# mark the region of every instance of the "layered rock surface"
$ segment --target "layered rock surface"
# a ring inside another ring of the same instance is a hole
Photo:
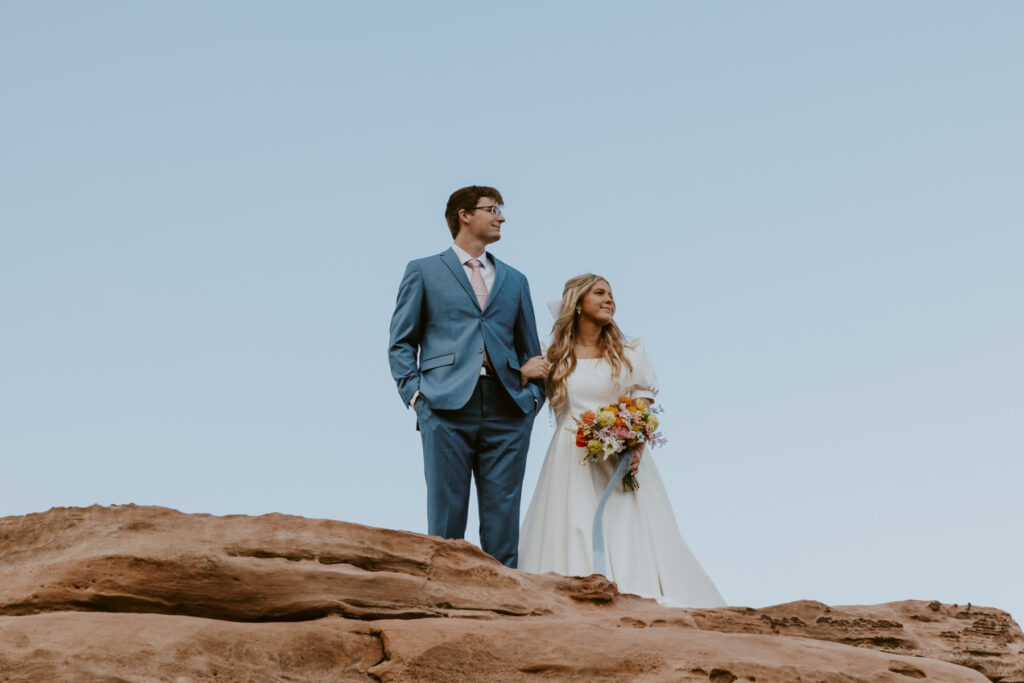
[[[1024,635],[1008,614],[998,609],[912,601],[873,606],[831,607],[809,600],[766,608],[672,609],[619,591],[601,576],[574,578],[510,571],[468,543],[344,523],[280,515],[220,517],[130,506],[53,509],[44,513],[0,519],[0,681],[370,681],[451,680],[505,681],[551,679],[657,681],[904,681],[909,680],[1024,683]]]

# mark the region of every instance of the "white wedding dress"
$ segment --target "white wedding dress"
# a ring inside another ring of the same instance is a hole
[[[518,568],[533,573],[554,572],[572,577],[593,574],[592,531],[595,511],[617,461],[614,457],[597,464],[579,465],[585,449],[575,446],[576,427],[571,416],[616,402],[619,396],[655,398],[658,380],[642,343],[639,339],[625,349],[634,369],[622,368],[619,377],[613,379],[610,364],[603,359],[580,359],[567,383],[569,403],[556,415],[557,426],[540,473],[538,483],[521,528]],[[651,451],[645,450],[637,476],[639,491],[626,493],[616,485],[603,512],[607,577],[617,584],[621,592],[653,598],[666,605],[682,607],[720,607],[726,603],[681,536]]]

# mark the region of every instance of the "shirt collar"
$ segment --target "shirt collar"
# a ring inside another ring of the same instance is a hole
[[[455,244],[451,247],[462,265],[466,266],[466,262],[474,257]],[[485,271],[491,267],[491,258],[488,252],[485,251],[480,260],[482,265],[480,270]]]

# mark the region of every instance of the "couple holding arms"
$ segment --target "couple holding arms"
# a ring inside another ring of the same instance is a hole
[[[411,261],[405,270],[391,323],[389,362],[403,402],[415,411],[423,446],[429,534],[447,538],[464,538],[472,479],[476,480],[482,548],[504,565],[529,571],[581,576],[595,572],[592,542],[594,515],[616,464],[609,460],[580,467],[582,448],[576,446],[573,416],[627,396],[639,402],[654,402],[658,381],[641,341],[628,342],[614,321],[615,303],[607,280],[588,273],[566,282],[548,350],[542,356],[528,283],[525,276],[486,250],[501,238],[503,198],[494,187],[470,186],[453,192],[444,213],[455,244],[438,255]],[[669,500],[651,457],[638,451],[629,466],[642,486],[638,492],[612,492],[603,517],[608,576],[620,589],[676,606],[711,607],[725,603],[680,535]],[[519,520],[522,485],[533,422],[547,398],[558,422],[520,534]]]

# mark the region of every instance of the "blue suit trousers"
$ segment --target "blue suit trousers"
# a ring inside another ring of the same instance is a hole
[[[464,538],[467,521],[471,480],[476,479],[481,548],[504,565],[515,568],[518,561],[519,524],[522,486],[534,416],[533,412],[525,414],[497,380],[481,376],[468,403],[456,410],[434,410],[423,396],[417,400],[416,409],[423,446],[425,476],[427,485],[428,534],[448,538]]]

